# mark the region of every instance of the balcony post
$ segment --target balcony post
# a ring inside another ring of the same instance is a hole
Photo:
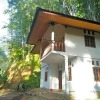
[[[54,32],[53,30],[51,36],[52,46],[52,50],[54,50]]]
[[[55,35],[54,30],[54,23],[55,22],[51,23],[52,27],[51,39],[52,43],[52,50],[54,50],[54,39]]]
[[[68,55],[66,53],[65,60],[65,93],[68,94],[69,94],[69,88],[68,75]]]

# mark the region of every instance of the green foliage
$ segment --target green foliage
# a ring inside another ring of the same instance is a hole
[[[5,53],[0,47],[0,74],[2,77],[4,73],[9,65],[8,61],[7,63],[7,58]]]
[[[5,73],[7,69],[10,65],[11,63],[7,61],[3,63],[0,65],[0,75],[6,74]]]
[[[2,49],[1,47],[0,49],[0,64],[1,64],[7,60],[6,54],[5,53]]]
[[[96,0],[87,0],[89,1],[83,0],[8,0],[9,6],[9,10],[8,8],[5,12],[9,14],[11,16],[10,18],[10,22],[7,26],[9,30],[10,36],[11,34],[11,39],[8,41],[9,45],[8,44],[10,52],[12,52],[12,48],[17,49],[22,48],[22,50],[23,52],[26,47],[25,45],[28,33],[30,29],[31,24],[33,19],[36,8],[39,7],[49,10],[50,10],[62,13],[67,14],[84,18],[93,20],[100,21],[100,0],[94,1]],[[27,46],[27,50],[30,50],[30,47]],[[18,50],[15,50],[15,52],[18,52]]]
[[[26,90],[30,88],[36,88],[40,87],[40,77],[39,79],[40,75],[40,72],[36,72],[31,75],[30,76],[28,80],[24,80],[23,84],[24,84]]]
[[[7,82],[8,74],[6,73],[2,75],[0,73],[0,85],[4,86],[3,87],[7,85]]]
[[[76,15],[80,17],[82,17],[86,19],[94,20],[95,21],[99,21],[100,23],[100,0],[95,0],[97,1],[93,0],[86,0],[88,1],[82,0],[77,0],[78,2],[76,3],[78,3]]]

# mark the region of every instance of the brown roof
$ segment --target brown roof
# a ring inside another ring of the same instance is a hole
[[[35,16],[33,21],[32,24],[28,37],[27,42],[28,44],[32,44],[36,45],[40,43],[42,37],[46,31],[50,24],[51,22],[52,24],[52,22],[61,24],[74,27],[80,28],[84,29],[91,30],[95,31],[100,32],[100,23],[98,22],[93,21],[80,18],[79,18],[72,16],[67,15],[55,12],[46,10],[39,8],[37,8]],[[38,48],[39,50],[39,45],[37,50],[39,51]]]

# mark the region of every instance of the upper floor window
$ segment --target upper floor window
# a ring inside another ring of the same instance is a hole
[[[94,61],[92,59],[92,65],[94,65]]]
[[[94,36],[90,36],[86,35],[84,36],[85,42],[85,46],[90,47],[96,47],[95,44],[95,37]]]
[[[99,66],[99,61],[96,61],[96,65]]]

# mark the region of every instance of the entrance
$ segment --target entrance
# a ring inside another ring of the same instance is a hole
[[[62,89],[62,70],[59,70],[58,75],[59,85],[59,89]]]

